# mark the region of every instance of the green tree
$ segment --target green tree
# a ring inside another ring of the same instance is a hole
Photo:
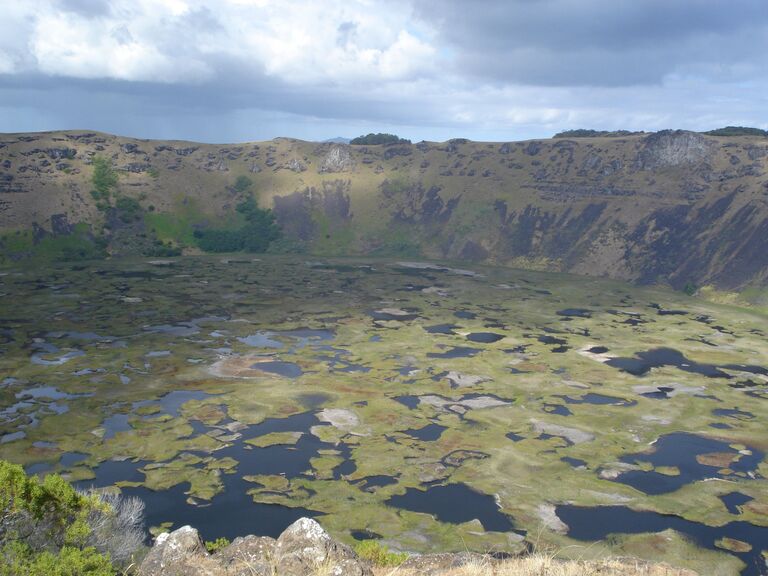
[[[138,200],[127,196],[121,195],[116,198],[115,205],[116,212],[121,221],[125,223],[141,220],[143,216],[143,210]]]
[[[240,175],[242,176],[238,176],[233,187],[236,193],[240,194],[245,192],[252,186],[253,182],[248,176]]]
[[[117,185],[118,181],[118,174],[113,168],[110,160],[101,156],[96,156],[93,160],[93,172],[91,181],[93,186],[91,193],[94,198],[103,205],[108,206],[109,204],[112,191]]]
[[[255,253],[261,253],[266,251],[271,243],[281,237],[281,231],[271,210],[259,208],[254,198],[250,196],[236,206],[236,211],[244,216],[246,223],[238,229],[211,229],[199,230],[194,233],[199,248],[208,252],[232,252],[243,251]]]

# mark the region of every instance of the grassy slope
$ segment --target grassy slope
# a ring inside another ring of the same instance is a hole
[[[596,575],[609,576],[696,576],[696,573],[689,570],[674,568],[666,564],[650,564],[629,559],[621,559],[588,562],[576,561],[561,561],[549,555],[535,554],[521,558],[508,559],[502,562],[491,562],[486,559],[479,559],[462,566],[435,572],[424,570],[416,570],[396,568],[376,568],[374,572],[375,576],[420,576],[426,574],[437,576],[592,576]]]

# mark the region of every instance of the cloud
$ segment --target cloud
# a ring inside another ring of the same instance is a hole
[[[604,86],[658,84],[668,75],[707,70],[713,76],[728,77],[741,67],[765,69],[765,54],[768,49],[768,4],[763,0],[736,0],[729,2],[712,0],[478,0],[470,11],[462,0],[445,0],[439,3],[423,0],[416,0],[416,13],[424,20],[435,23],[440,39],[456,51],[455,69],[459,73],[499,82],[557,86],[578,85]]]
[[[768,78],[768,3],[763,0],[537,0],[478,0],[470,5],[460,0],[328,0],[322,3],[305,0],[32,0],[9,4],[0,23],[0,131],[80,127],[148,137],[174,137],[218,141],[269,138],[280,135],[316,138],[381,130],[397,132],[413,139],[442,139],[454,136],[504,140],[545,135],[567,127],[653,129],[671,126],[699,129],[734,123],[766,126]]]

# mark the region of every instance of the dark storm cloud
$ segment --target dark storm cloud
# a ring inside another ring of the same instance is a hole
[[[40,74],[0,75],[0,106],[18,110],[17,118],[6,117],[3,131],[41,130],[73,128],[93,128],[113,133],[146,138],[163,137],[224,142],[233,139],[265,139],[281,135],[304,135],[305,119],[333,119],[343,124],[369,123],[388,125],[393,122],[402,124],[437,125],[443,121],[429,101],[413,102],[375,91],[360,93],[329,87],[308,88],[291,84],[252,69],[245,68],[236,60],[220,57],[211,61],[217,77],[204,83],[169,83],[54,77]],[[276,132],[274,122],[263,128],[258,122],[276,115],[294,117],[284,130]],[[238,115],[255,118],[254,124],[234,133],[227,119]],[[43,124],[27,127],[25,116],[28,110],[44,110]]]
[[[660,83],[667,74],[703,74],[714,79],[728,80],[744,71],[765,70],[768,50],[768,0],[479,0],[470,4],[461,0],[430,1],[416,0],[416,15],[436,24],[440,39],[455,52],[455,72],[484,78],[495,82],[561,86],[578,85],[601,85],[612,86]]]

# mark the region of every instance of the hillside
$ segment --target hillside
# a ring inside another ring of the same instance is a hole
[[[75,234],[89,241],[105,233],[112,254],[143,252],[162,241],[193,252],[195,229],[238,223],[235,205],[253,192],[262,207],[272,208],[285,234],[280,249],[321,254],[391,254],[478,261],[611,277],[644,283],[663,282],[675,287],[713,285],[726,290],[768,283],[768,138],[757,136],[708,136],[691,132],[665,131],[652,134],[492,143],[459,140],[371,146],[305,142],[289,139],[232,145],[215,145],[186,142],[135,140],[90,131],[0,135],[0,250],[7,262],[40,256],[39,246],[65,246]],[[138,201],[138,213],[122,219],[98,208],[93,196],[93,159],[106,157],[119,174],[116,193]]]

